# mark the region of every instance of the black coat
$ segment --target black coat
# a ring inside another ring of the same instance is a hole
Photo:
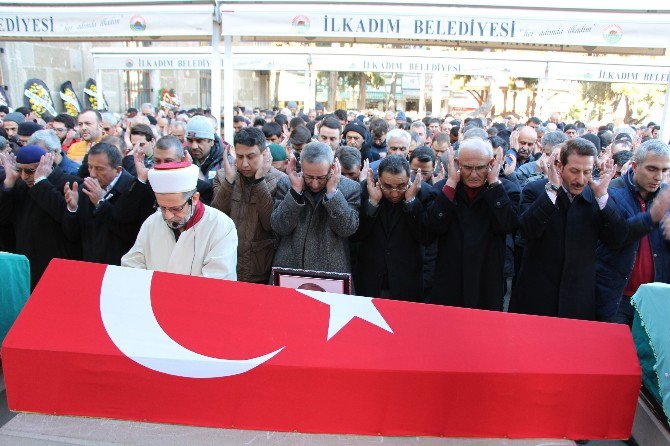
[[[127,192],[134,180],[132,176],[123,169],[121,175],[112,189],[105,196],[105,201],[98,206],[94,205],[86,194],[80,191],[78,206],[76,214],[64,209],[63,224],[63,230],[68,239],[73,242],[81,244],[83,260],[93,262],[115,265],[120,265],[121,257],[129,251],[135,241],[142,222],[138,220],[131,222],[122,222],[118,217],[115,207],[118,200]]]
[[[66,206],[63,190],[66,182],[82,182],[79,177],[67,175],[57,165],[50,175],[30,188],[25,183],[19,179],[11,190],[7,191],[0,187],[0,223],[12,223],[15,229],[16,241],[15,253],[24,255],[29,259],[31,274],[31,290],[36,285],[52,258],[79,259],[80,255],[79,245],[68,240],[62,230],[63,211]]]
[[[430,196],[429,187],[423,187],[410,206],[402,202],[394,204],[382,198],[376,211],[368,202],[367,186],[363,183],[362,188],[360,216],[358,228],[352,239],[359,242],[358,257],[354,274],[354,282],[357,294],[373,297],[380,297],[382,288],[388,290],[390,298],[414,302],[424,302],[423,289],[423,262],[421,245],[430,243],[432,235],[422,228],[421,215]]]
[[[626,223],[612,199],[608,199],[605,209],[600,210],[593,192],[588,185],[570,204],[567,194],[562,188],[554,205],[545,190],[547,179],[527,183],[522,194],[520,228],[526,243],[520,269],[510,302],[510,312],[591,320],[596,319],[595,284],[595,274],[596,246],[599,239],[609,245],[625,237]]]
[[[507,180],[501,179],[502,185],[486,187],[476,195],[471,204],[468,200],[462,182],[457,185],[454,203],[446,197],[442,190],[447,180],[439,181],[434,187],[435,199],[429,206],[425,216],[426,225],[438,236],[438,253],[435,269],[435,277],[429,303],[481,309],[499,310],[503,308],[506,235],[516,230],[518,226],[516,199],[511,197],[516,189]]]

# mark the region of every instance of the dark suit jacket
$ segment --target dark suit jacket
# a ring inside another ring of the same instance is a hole
[[[626,223],[611,197],[601,212],[593,192],[588,185],[570,204],[567,194],[562,188],[554,205],[545,190],[547,179],[527,183],[522,193],[520,227],[526,242],[521,265],[510,303],[510,311],[522,313],[591,320],[596,319],[595,284],[595,274],[596,246],[599,239],[607,244],[616,244],[619,239],[625,237]]]
[[[75,214],[64,208],[63,230],[69,240],[81,244],[83,260],[93,262],[116,265],[120,265],[121,257],[130,250],[134,243],[141,225],[141,221],[129,222],[121,222],[117,215],[115,206],[118,201],[129,189],[134,179],[127,171],[122,170],[121,175],[112,189],[105,196],[105,201],[98,206],[94,205],[86,194],[80,190],[78,208]]]

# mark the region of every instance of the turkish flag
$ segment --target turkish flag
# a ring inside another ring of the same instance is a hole
[[[319,433],[450,436],[455,437],[570,438],[576,439],[629,438],[640,384],[640,369],[630,333],[627,326],[437,306],[297,290],[54,259],[2,345],[2,355],[10,410],[232,428]]]

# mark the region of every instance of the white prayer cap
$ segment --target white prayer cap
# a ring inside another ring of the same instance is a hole
[[[148,177],[151,187],[155,193],[177,193],[188,192],[196,189],[199,171],[198,167],[187,161],[181,162],[164,163],[149,170]]]

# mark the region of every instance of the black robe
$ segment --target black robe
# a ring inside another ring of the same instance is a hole
[[[57,165],[48,177],[30,188],[20,178],[11,190],[6,191],[0,186],[0,223],[12,223],[15,229],[16,241],[15,253],[24,255],[29,259],[31,274],[31,289],[35,287],[52,258],[80,259],[80,250],[78,244],[68,240],[62,230],[63,211],[66,206],[63,189],[66,182],[82,182],[79,177],[65,174]]]

